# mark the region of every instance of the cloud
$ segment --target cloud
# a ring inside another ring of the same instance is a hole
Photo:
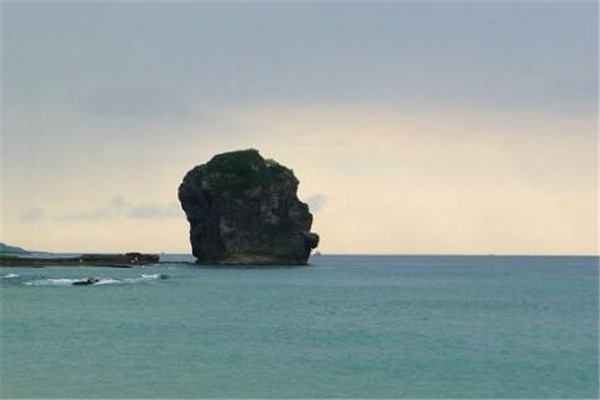
[[[114,218],[117,216],[107,208],[102,207],[94,209],[85,211],[67,213],[59,215],[54,218],[57,221],[74,221],[97,220],[101,220]]]
[[[58,221],[76,221],[99,220],[115,219],[122,215],[123,210],[130,206],[128,204],[121,196],[115,196],[107,201],[107,203],[98,207],[92,209],[65,213],[57,216],[54,219]]]
[[[181,216],[182,211],[176,203],[172,203],[166,206],[164,205],[149,204],[139,205],[135,206],[128,209],[126,215],[129,218],[140,219],[163,218],[172,218]]]
[[[45,213],[43,209],[39,208],[34,208],[30,210],[20,214],[18,218],[22,221],[31,222],[37,222],[43,220],[45,216]]]
[[[142,204],[132,204],[127,201],[121,196],[115,196],[102,205],[92,209],[67,213],[56,216],[54,219],[58,221],[77,221],[100,220],[110,220],[123,218],[136,219],[161,219],[178,217],[181,215],[178,207],[176,203],[166,204],[168,205],[150,203]]]
[[[310,210],[313,212],[317,212],[321,210],[325,204],[327,200],[327,196],[324,195],[320,193],[317,193],[307,198],[306,202],[309,206]]]

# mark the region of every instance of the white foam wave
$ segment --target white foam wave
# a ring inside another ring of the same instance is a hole
[[[42,279],[25,282],[25,285],[32,286],[69,286],[76,282],[81,280],[79,279],[75,279],[61,278],[53,279],[50,278],[46,279]]]
[[[146,279],[152,280],[153,279],[159,279],[161,278],[161,274],[141,274],[141,278]]]
[[[159,274],[142,274],[141,277],[137,278],[133,278],[123,279],[124,284],[125,283],[134,283],[147,282],[156,280],[161,279],[161,275]]]
[[[161,279],[164,279],[164,275],[158,274],[143,274],[139,277],[135,278],[125,278],[121,279],[111,278],[101,278],[90,286],[112,285],[125,284],[131,284],[148,282]],[[81,282],[86,280],[88,278],[49,278],[45,279],[39,279],[23,283],[29,286],[72,286],[76,282]]]
[[[0,276],[0,279],[8,279],[19,278],[19,275],[11,273],[7,274],[2,276]]]
[[[102,285],[119,284],[124,283],[123,281],[115,279],[109,278],[105,278],[107,279],[101,279],[97,282],[93,284],[96,285]]]

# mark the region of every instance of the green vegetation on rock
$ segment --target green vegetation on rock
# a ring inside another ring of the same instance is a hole
[[[273,160],[265,160],[256,149],[250,149],[238,151],[228,152],[214,156],[210,161],[193,169],[190,173],[193,182],[205,182],[210,188],[219,192],[229,192],[234,194],[238,194],[244,191],[255,188],[259,186],[265,188],[270,181],[294,174],[291,170],[279,164]]]

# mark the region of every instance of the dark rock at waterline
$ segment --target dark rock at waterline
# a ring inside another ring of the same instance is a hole
[[[34,267],[57,266],[91,266],[110,267],[125,268],[155,264],[159,262],[159,256],[154,254],[146,254],[133,252],[122,254],[83,254],[79,256],[57,257],[21,257],[13,255],[0,255],[0,266],[15,267]]]
[[[297,199],[297,189],[299,182],[291,170],[272,160],[265,160],[256,149],[217,154],[208,163],[197,166],[188,172],[179,187],[178,196],[190,226],[190,240],[193,254],[199,263],[213,264],[288,265],[305,264],[312,249],[318,245],[319,236],[311,232],[312,216],[307,205]]]

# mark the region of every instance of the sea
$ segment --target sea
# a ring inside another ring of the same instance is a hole
[[[324,255],[311,257],[308,267],[236,268],[197,267],[188,255],[163,255],[160,265],[127,269],[66,267],[26,268],[0,268],[1,329],[0,344],[0,398],[366,398],[457,399],[488,398],[520,399],[599,398],[599,340],[598,257],[484,256],[362,256]],[[72,284],[96,276],[100,282],[85,287]]]

